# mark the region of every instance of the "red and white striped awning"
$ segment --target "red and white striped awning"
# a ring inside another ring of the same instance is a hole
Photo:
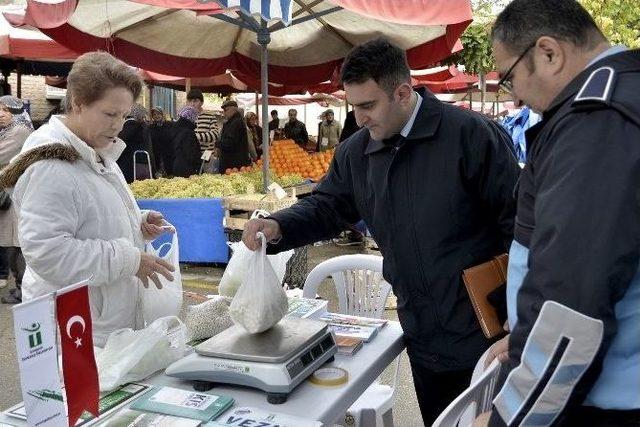
[[[238,20],[241,14],[237,8],[224,8],[216,2],[199,0],[27,0],[27,11],[21,15],[6,15],[12,22],[31,24],[65,46],[80,53],[100,49],[109,51],[129,64],[158,73],[191,77],[203,77],[221,74],[230,69],[254,79],[260,80],[260,48],[254,32],[230,22]],[[290,3],[291,21],[288,26],[278,21],[269,23],[271,41],[269,47],[269,82],[298,86],[330,81],[340,63],[352,47],[382,34],[406,50],[411,68],[418,69],[430,66],[460,47],[458,38],[472,20],[470,0],[298,0]]]

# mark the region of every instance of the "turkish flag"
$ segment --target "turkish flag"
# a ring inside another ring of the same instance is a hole
[[[57,319],[61,338],[62,364],[68,412],[69,426],[74,426],[81,414],[86,410],[97,417],[99,413],[99,387],[98,374],[94,356],[92,334],[92,326],[88,293],[88,287],[84,286],[56,296]]]

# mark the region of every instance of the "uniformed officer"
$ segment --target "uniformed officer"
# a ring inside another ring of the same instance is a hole
[[[640,191],[640,103],[640,51],[610,45],[588,13],[574,0],[513,0],[497,18],[492,33],[494,53],[502,85],[531,108],[543,114],[543,121],[527,132],[529,158],[520,181],[514,241],[511,248],[507,289],[510,334],[507,359],[500,376],[506,382],[495,398],[489,426],[513,425],[640,426]],[[485,413],[475,423],[484,426],[489,416]]]

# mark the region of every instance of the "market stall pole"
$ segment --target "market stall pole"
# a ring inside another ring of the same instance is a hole
[[[261,92],[263,95],[268,94],[268,51],[267,47],[270,41],[270,33],[268,29],[266,20],[261,19],[261,26],[257,33],[257,40],[261,47]],[[262,142],[267,144],[265,149],[263,144],[263,191],[267,194],[269,185],[269,144],[268,113],[268,96],[262,96]]]

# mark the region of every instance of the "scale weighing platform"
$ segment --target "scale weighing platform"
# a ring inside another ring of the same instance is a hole
[[[337,351],[334,337],[326,323],[307,319],[285,317],[271,329],[259,334],[250,334],[238,325],[233,326],[195,347],[195,352],[175,362],[166,369],[166,375],[194,381],[194,390],[203,391],[211,389],[215,383],[232,384],[251,387],[266,391],[268,403],[277,404],[286,402],[289,393],[300,383],[326,362],[332,362]]]

